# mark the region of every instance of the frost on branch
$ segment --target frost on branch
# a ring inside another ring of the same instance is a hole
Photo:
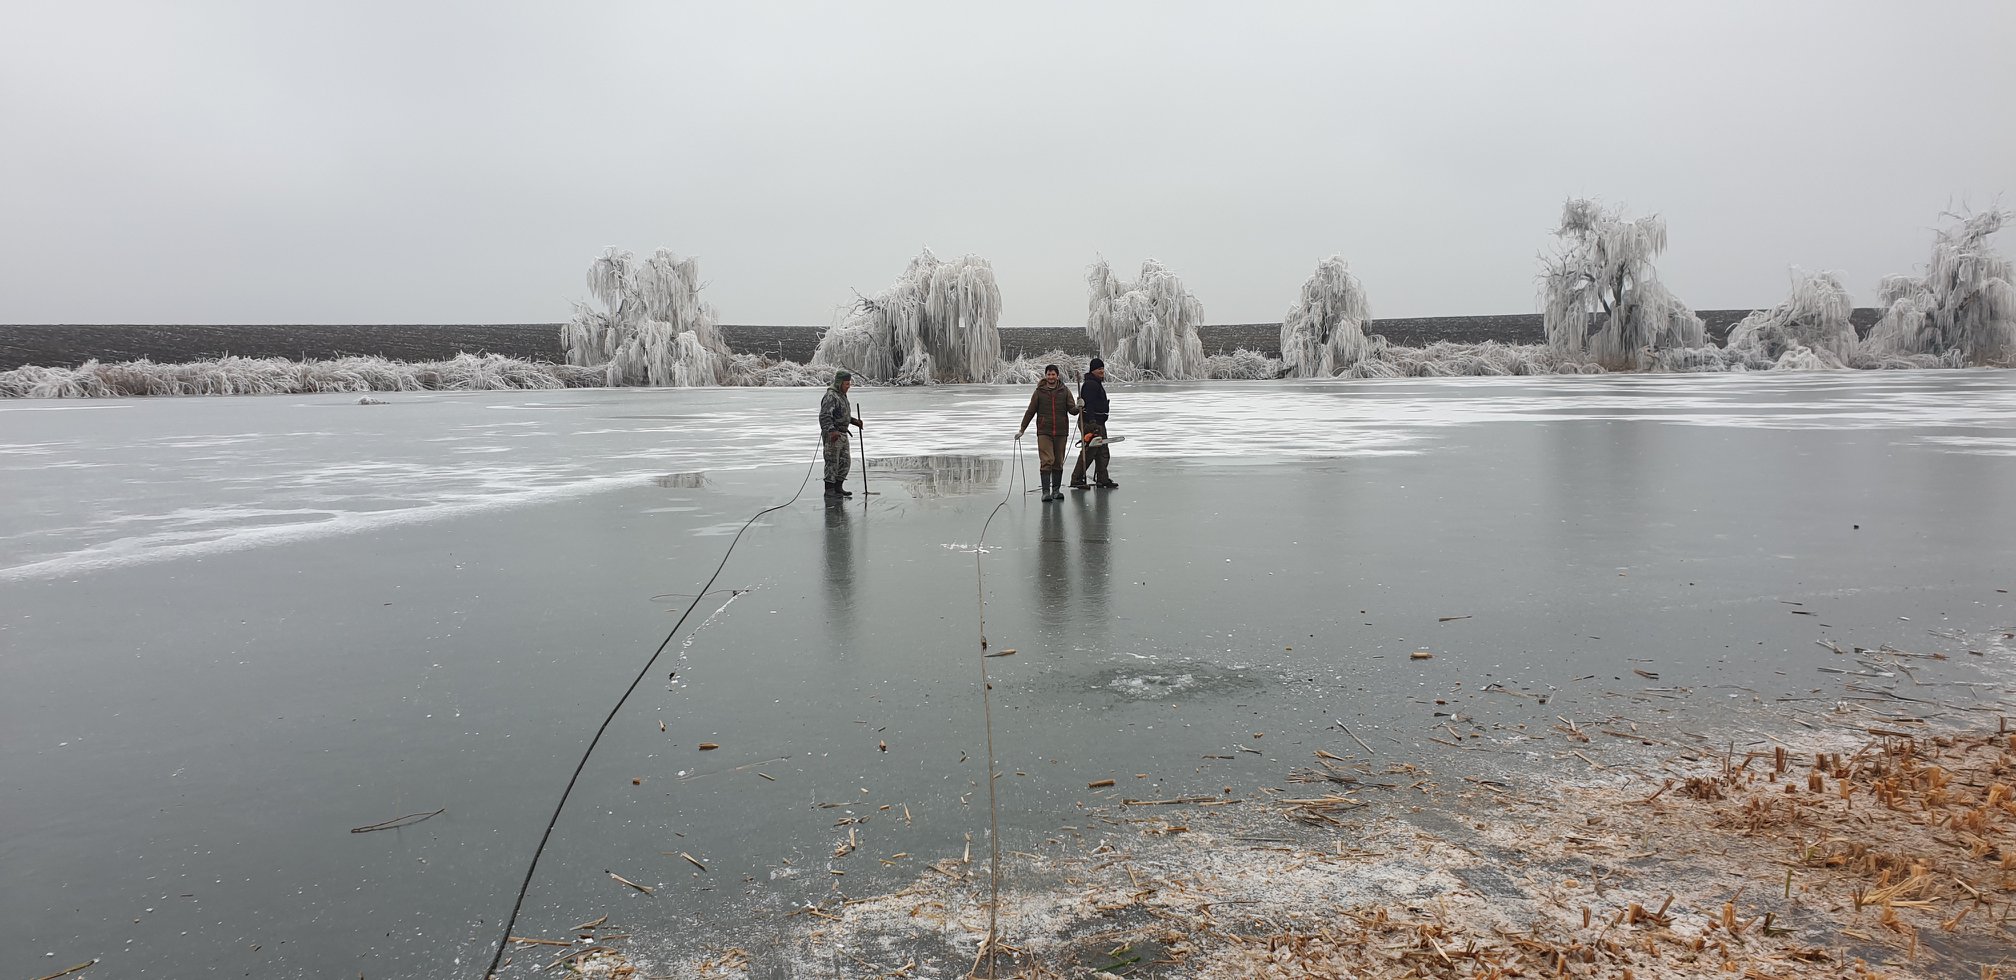
[[[1351,273],[1342,257],[1335,255],[1321,261],[1313,274],[1302,286],[1300,298],[1285,315],[1280,334],[1280,351],[1289,377],[1330,377],[1353,366],[1369,352],[1371,345],[1363,327],[1369,319],[1369,305],[1361,281]]]
[[[1973,365],[2001,364],[2016,359],[2016,287],[2012,287],[2012,263],[1986,242],[2016,214],[1996,209],[1962,218],[1957,226],[1938,233],[1924,277],[1886,276],[1879,287],[1882,316],[1866,342],[1871,350],[1884,355],[1957,355]]]
[[[1634,370],[1644,366],[1646,349],[1703,346],[1706,342],[1702,321],[1659,282],[1652,262],[1668,245],[1664,220],[1655,214],[1632,221],[1587,199],[1571,199],[1566,203],[1557,236],[1562,241],[1555,256],[1542,258],[1541,297],[1548,345],[1563,356],[1587,354],[1607,370]]]
[[[1000,292],[990,263],[974,254],[943,262],[926,249],[887,290],[858,300],[843,321],[823,335],[812,359],[814,365],[846,369],[867,380],[917,384],[987,381],[1000,362]]]
[[[731,355],[717,328],[713,308],[699,301],[700,284],[696,262],[661,247],[641,265],[630,252],[611,247],[591,263],[586,276],[589,292],[607,308],[602,312],[578,303],[573,317],[563,329],[562,340],[569,365],[605,367],[609,386],[641,385],[670,386],[718,385],[726,382]]]
[[[1828,368],[1850,367],[1857,359],[1858,337],[1850,317],[1853,300],[1833,272],[1813,273],[1796,282],[1787,300],[1771,309],[1753,311],[1730,331],[1726,348],[1789,367],[1815,363]]]
[[[1148,375],[1168,380],[1200,379],[1206,371],[1206,361],[1197,331],[1203,320],[1203,307],[1175,275],[1153,259],[1144,261],[1138,278],[1131,282],[1117,279],[1102,258],[1088,272],[1089,292],[1087,334],[1106,361],[1139,368]]]

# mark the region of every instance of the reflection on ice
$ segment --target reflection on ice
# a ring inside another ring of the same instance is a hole
[[[873,458],[869,460],[869,472],[874,479],[886,477],[898,480],[912,495],[920,498],[956,496],[976,492],[998,490],[1000,478],[1006,470],[1006,463],[1002,458],[971,455],[935,455],[931,456],[906,456]]]

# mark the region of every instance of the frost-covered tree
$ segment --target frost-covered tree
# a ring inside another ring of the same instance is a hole
[[[948,383],[985,381],[1000,361],[999,323],[1001,296],[990,262],[972,254],[944,262],[926,249],[889,288],[870,297],[860,297],[842,322],[825,333],[815,352],[812,364],[846,369],[867,380],[906,383]]]
[[[1838,368],[1853,364],[1859,341],[1851,319],[1852,299],[1835,274],[1822,271],[1805,276],[1795,283],[1787,300],[1769,309],[1754,311],[1731,330],[1726,347],[1751,353],[1773,362],[1798,349],[1805,348],[1824,366]]]
[[[1556,352],[1571,356],[1587,353],[1608,370],[1634,370],[1642,367],[1647,348],[1698,347],[1706,343],[1703,322],[1660,283],[1652,262],[1667,246],[1666,225],[1657,214],[1631,220],[1588,199],[1571,199],[1565,204],[1560,226],[1554,234],[1562,241],[1554,257],[1543,257],[1541,300],[1548,343]]]
[[[1139,277],[1132,282],[1116,279],[1107,263],[1101,258],[1088,271],[1089,292],[1087,334],[1105,360],[1138,368],[1162,379],[1194,379],[1204,377],[1207,363],[1197,331],[1203,320],[1203,307],[1177,276],[1152,259],[1144,261]]]
[[[1330,377],[1356,364],[1372,346],[1363,328],[1369,319],[1369,305],[1361,281],[1348,270],[1347,264],[1339,254],[1322,260],[1302,287],[1299,300],[1288,310],[1281,327],[1280,342],[1281,357],[1289,377]]]
[[[601,311],[577,303],[574,316],[563,329],[562,339],[569,365],[606,367],[608,385],[702,386],[722,384],[726,379],[732,355],[720,335],[712,307],[699,301],[700,281],[696,262],[661,247],[642,264],[628,251],[611,247],[592,262],[585,276],[589,292],[607,308]]]
[[[1884,354],[1946,354],[1954,351],[1974,365],[2007,363],[2016,358],[2016,287],[2012,287],[2012,263],[1986,242],[2016,213],[1992,210],[1965,217],[1950,215],[1960,223],[1937,234],[1925,276],[1886,276],[1878,287],[1883,314],[1867,341],[1870,348]]]

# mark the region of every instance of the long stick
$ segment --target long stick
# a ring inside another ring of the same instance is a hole
[[[1023,454],[1021,441],[1018,435],[1014,443],[1018,465],[1020,469],[1022,490],[1026,502],[1026,495],[1028,491],[1026,477],[1026,458]],[[1013,483],[1011,478],[1011,489]]]
[[[857,426],[857,439],[859,443],[863,487],[862,496],[870,495],[867,484],[867,466],[865,454],[865,426]],[[857,405],[855,409],[856,422],[863,418]]]

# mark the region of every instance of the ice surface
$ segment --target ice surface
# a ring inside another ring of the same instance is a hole
[[[972,549],[985,517],[1007,499],[987,538],[987,614],[994,709],[1006,848],[1028,850],[1115,800],[1276,786],[1315,749],[1357,752],[1335,725],[1446,780],[1554,765],[1560,748],[1516,739],[1570,719],[1732,732],[1825,718],[1811,698],[1838,659],[1814,640],[1952,651],[1941,681],[2006,681],[2006,657],[1959,654],[1982,627],[2010,623],[2015,546],[2016,380],[2004,372],[1391,380],[1113,386],[1116,490],[1026,505],[1012,435],[1025,392],[982,386],[860,390],[871,495],[832,508],[810,497],[763,519],[728,565],[685,636],[616,722],[555,834],[519,933],[554,937],[606,910],[654,951],[738,938],[759,949],[803,902],[880,893],[986,839]],[[485,954],[562,782],[602,714],[720,559],[724,529],[793,494],[814,458],[815,390],[608,389],[525,393],[403,394],[366,408],[341,395],[121,403],[0,403],[0,476],[11,506],[0,510],[0,770],[9,774],[3,970],[28,977],[99,955],[119,975],[462,976]],[[405,830],[351,836],[349,828],[444,806],[446,814]],[[1488,734],[1491,753],[1443,748],[1446,726]],[[658,889],[648,897],[611,883],[607,870]]]

